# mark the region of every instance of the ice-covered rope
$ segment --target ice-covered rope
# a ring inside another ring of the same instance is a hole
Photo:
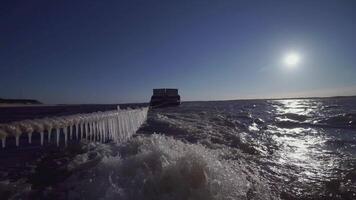
[[[78,114],[66,116],[28,120],[20,121],[4,124],[0,124],[0,137],[3,149],[6,145],[6,139],[9,137],[15,137],[16,142],[16,146],[20,146],[20,136],[27,133],[28,139],[28,143],[32,143],[32,134],[40,134],[40,142],[43,146],[46,132],[48,141],[49,143],[51,140],[52,132],[55,133],[57,147],[59,145],[60,139],[60,133],[64,134],[64,141],[66,146],[68,141],[74,137],[77,139],[86,139],[92,141],[96,141],[105,142],[109,140],[112,140],[116,142],[121,142],[130,138],[139,128],[145,121],[147,117],[148,107],[143,108],[120,110],[121,109],[111,111],[99,112],[84,114]]]

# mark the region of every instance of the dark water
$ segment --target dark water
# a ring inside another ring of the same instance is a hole
[[[1,167],[0,194],[6,194],[8,198],[20,198],[99,199],[356,199],[356,98],[326,98],[324,99],[225,101],[213,102],[187,102],[178,107],[155,109],[149,112],[148,121],[138,132],[137,136],[127,143],[118,145],[111,143],[103,144],[83,142],[61,149],[48,145],[30,156],[24,153],[14,153],[13,160],[22,155],[27,167],[11,165],[12,169]],[[8,152],[2,155],[2,164],[11,163]]]
[[[149,132],[155,131],[173,135],[177,138],[195,143],[201,143],[210,148],[227,148],[231,151],[237,149],[238,153],[231,155],[232,159],[245,159],[251,166],[258,170],[259,175],[267,180],[271,190],[280,197],[285,199],[298,198],[314,199],[318,198],[323,199],[327,198],[334,199],[356,199],[356,98],[331,98],[326,99],[275,100],[208,102],[197,102],[187,103],[178,108],[155,110],[150,116],[148,126],[143,129]]]

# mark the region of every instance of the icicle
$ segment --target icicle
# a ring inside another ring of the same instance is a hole
[[[119,125],[118,117],[117,112],[114,117],[113,117],[115,129],[115,134],[120,141],[121,135],[118,129]]]
[[[117,130],[117,131],[118,136],[120,134],[120,130],[119,121],[118,114],[115,119]]]
[[[98,137],[98,141],[101,142],[102,142],[101,139],[101,132],[100,125],[100,121],[97,121],[97,127]]]
[[[60,140],[61,129],[63,129],[65,146],[69,141],[67,140],[75,138],[86,139],[92,141],[98,141],[103,143],[112,140],[116,142],[120,142],[127,141],[137,131],[147,118],[147,114],[148,108],[142,108],[138,109],[130,109],[113,111],[99,112],[88,114],[80,114],[63,117],[48,118],[42,119],[28,120],[12,123],[6,126],[8,131],[2,134],[0,129],[0,136],[2,147],[5,147],[7,133],[16,136],[16,146],[20,146],[20,137],[22,133],[28,133],[28,142],[32,144],[32,133],[40,133],[41,145],[44,146],[44,134],[48,132],[48,140],[50,143],[51,139],[52,129],[55,128],[57,146],[59,146]],[[73,135],[75,131],[75,137]]]
[[[114,133],[114,129],[113,128],[114,124],[111,116],[110,119],[110,133],[114,139],[115,142],[117,139],[117,137]]]
[[[65,146],[67,146],[68,136],[68,127],[64,127],[63,130],[65,141]]]
[[[123,119],[125,128],[124,134],[125,136],[126,137],[129,131],[129,129],[127,117],[127,112],[126,112]]]
[[[94,140],[97,141],[99,140],[99,131],[97,127],[97,122],[95,122],[94,126],[95,134],[94,138],[95,136]]]
[[[70,140],[74,139],[73,138],[73,126],[72,123],[69,127],[70,131]]]
[[[5,148],[6,144],[6,137],[2,137],[4,138],[1,138],[2,142],[2,148]]]
[[[121,113],[119,116],[119,117],[120,135],[124,136],[124,130],[123,117]]]
[[[95,139],[94,140],[98,141],[99,139],[98,123],[96,120],[94,124],[95,134]]]
[[[2,141],[2,148],[5,148],[6,142],[7,132],[3,131],[5,130],[0,129],[0,137]]]
[[[111,128],[110,126],[112,137],[113,135],[114,140],[117,140],[117,135],[115,135],[114,130],[114,122],[112,118],[110,120],[111,124]]]
[[[99,141],[103,143],[103,139],[101,127],[101,121],[98,121],[98,125],[97,123],[99,136]]]
[[[107,118],[106,121],[106,128],[105,126],[107,134],[109,135],[110,139],[113,139],[112,135],[110,133],[110,125],[109,118]]]
[[[103,130],[101,128],[101,123],[103,122],[99,121],[98,124],[99,138],[102,143],[103,141]]]
[[[110,117],[109,122],[109,126],[110,124],[109,130],[109,134],[110,132],[111,137],[115,138],[115,135],[113,134],[112,127],[112,121]]]
[[[111,123],[111,132],[113,136],[115,141],[119,140],[118,139],[118,137],[115,133],[114,126],[114,122],[112,118],[110,119]]]
[[[84,123],[83,121],[80,125],[80,140],[84,139],[83,138],[84,130]]]
[[[89,121],[87,125],[88,127],[88,132],[84,133],[86,134],[86,139],[89,140],[90,140],[90,134],[91,132],[90,127],[90,123]]]
[[[76,135],[76,139],[78,139],[79,133],[79,123],[76,123],[75,126],[76,127],[75,131]]]
[[[105,135],[108,135],[107,130],[107,119],[105,118],[103,122],[103,130]]]
[[[41,140],[40,138],[41,142],[41,146],[43,146],[44,138],[44,132],[42,131],[40,132],[40,136]]]
[[[16,147],[20,146],[19,145],[19,143],[20,135],[16,135],[15,138],[16,136]]]
[[[93,141],[94,130],[93,125],[93,120],[90,124],[90,132],[89,137],[90,135],[90,141]]]
[[[90,128],[89,135],[90,141],[93,141],[93,136],[94,132],[93,127],[93,122],[90,123]]]
[[[110,119],[110,130],[111,134],[115,141],[117,139],[116,135],[114,133],[113,126],[113,122],[111,118]]]
[[[28,141],[30,145],[32,142],[32,132],[29,132],[28,135]]]
[[[105,128],[107,133],[109,136],[109,137],[113,138],[112,137],[111,133],[110,128],[111,125],[110,120],[108,116],[106,119],[106,124]]]
[[[117,132],[117,122],[114,116],[112,120],[113,120],[113,131],[117,141],[120,140],[120,136]]]
[[[89,122],[88,122],[84,124],[85,126],[85,139],[88,140],[89,126]]]
[[[103,139],[103,135],[102,124],[101,126],[102,122],[100,121],[99,120],[98,125],[99,132],[100,142],[104,143],[102,142],[104,142]]]
[[[88,141],[89,140],[89,136],[90,128],[89,130],[90,122],[87,122],[85,126],[86,126],[86,127],[85,131],[86,129],[85,133],[85,137]]]
[[[98,138],[96,137],[98,136],[97,129],[97,124],[96,126],[97,122],[95,120],[93,124],[94,128],[94,141],[97,141]]]
[[[91,122],[90,127],[90,141],[93,141],[94,137],[94,122]]]
[[[133,127],[132,115],[132,111],[131,110],[128,116],[128,120],[130,129],[128,137],[130,137],[132,134],[134,130]]]
[[[93,141],[96,141],[97,139],[97,132],[96,125],[96,121],[94,121],[93,124],[93,128],[94,132],[93,137],[94,137]]]
[[[51,138],[51,136],[52,128],[49,128],[48,131],[48,142],[50,142]]]
[[[134,130],[133,129],[132,116],[132,112],[131,110],[128,116],[128,120],[130,129],[128,137],[130,137]]]
[[[136,111],[134,111],[134,115],[133,120],[134,130],[136,130],[138,126],[137,127],[139,120],[138,112]]]
[[[105,123],[105,119],[103,118],[100,124],[100,128],[102,133],[105,139],[105,137],[106,137],[104,125]]]
[[[103,142],[106,142],[107,140],[104,130],[104,121],[102,121],[101,124],[101,131],[103,139]]]
[[[116,134],[118,137],[118,139],[119,137],[121,141],[122,139],[122,133],[121,135],[120,130],[119,120],[116,115],[115,120],[115,130]]]
[[[126,136],[129,132],[129,126],[127,116],[124,117],[125,129],[125,134]]]
[[[57,127],[56,130],[56,142],[57,146],[59,146],[60,132],[60,128]]]
[[[119,117],[118,115],[118,120],[117,127],[118,131],[117,129],[119,135],[120,135],[121,138],[125,138],[124,126],[121,114]]]
[[[86,133],[86,137],[89,141],[90,139],[91,130],[90,127],[90,123],[89,121],[87,125],[88,127],[88,132]]]
[[[87,125],[88,127],[88,132],[86,132],[86,136],[87,140],[90,140],[90,135],[92,131],[91,131],[90,127],[90,123],[89,121]]]

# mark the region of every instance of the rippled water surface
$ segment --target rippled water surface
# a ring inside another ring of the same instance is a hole
[[[278,196],[285,199],[296,198],[322,198],[356,199],[356,98],[331,98],[329,99],[301,99],[279,100],[236,101],[214,102],[197,102],[185,103],[179,108],[160,109],[152,111],[146,132],[154,131],[172,135],[177,138],[191,142],[204,144],[210,148],[230,149],[227,151],[239,150],[228,159],[245,159],[250,166],[258,170],[258,175],[267,179],[271,190],[277,192]]]
[[[0,156],[9,159],[0,168],[0,194],[15,199],[21,197],[29,198],[92,199],[304,199],[356,199],[356,98],[341,98],[274,100],[221,101],[213,102],[186,102],[178,107],[162,108],[150,110],[147,121],[132,140],[124,144],[101,144],[81,142],[71,145],[67,148],[59,149],[50,145],[33,151],[28,148],[28,154],[10,149]],[[14,160],[23,160],[24,165],[13,165],[9,155]]]

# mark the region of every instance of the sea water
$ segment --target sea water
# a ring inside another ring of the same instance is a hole
[[[356,98],[341,98],[270,100],[219,101],[211,102],[186,102],[178,107],[162,108],[150,110],[146,121],[131,140],[120,143],[100,143],[96,141],[82,140],[78,143],[70,144],[65,148],[59,148],[54,145],[47,145],[36,151],[36,155],[24,152],[20,153],[14,150],[1,155],[0,179],[0,190],[1,196],[15,199],[19,198],[100,199],[356,199]],[[123,133],[133,131],[128,127],[136,121],[122,119],[124,126],[114,128],[114,122],[107,128]],[[91,128],[85,124],[79,130]],[[17,166],[15,161],[26,163]]]

